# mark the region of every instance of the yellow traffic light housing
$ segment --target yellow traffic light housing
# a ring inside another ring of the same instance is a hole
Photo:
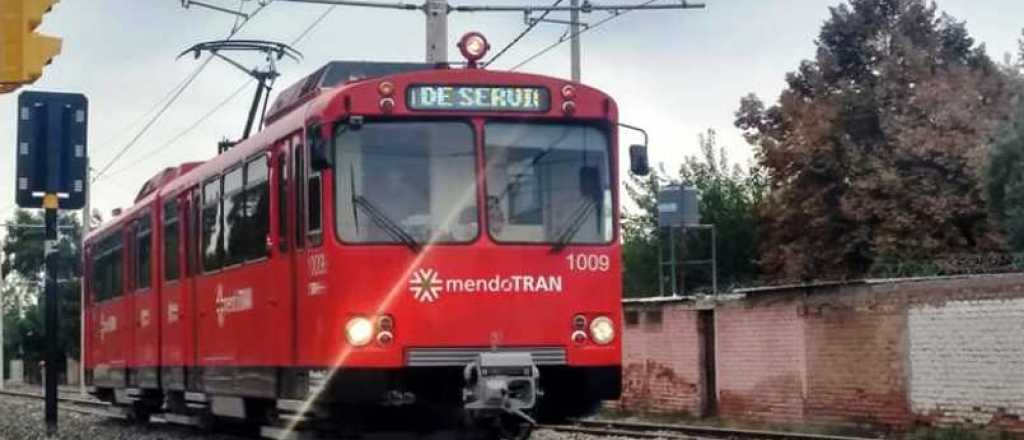
[[[41,24],[42,18],[60,0],[0,0],[0,93],[10,92],[22,85],[32,83],[42,76],[42,71],[61,50],[62,39],[39,34],[34,31]]]

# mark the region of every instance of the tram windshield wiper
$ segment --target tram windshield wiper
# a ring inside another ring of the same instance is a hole
[[[578,205],[571,218],[568,224],[564,227],[562,231],[556,235],[557,239],[550,250],[555,253],[559,252],[566,247],[567,244],[572,241],[575,236],[597,205],[596,201],[592,198],[588,197],[582,200]]]
[[[412,251],[417,253],[421,250],[422,246],[414,237],[388,216],[378,207],[369,200],[362,196],[354,194],[352,200],[354,209],[357,207],[361,208],[386,232],[394,238],[409,247]]]

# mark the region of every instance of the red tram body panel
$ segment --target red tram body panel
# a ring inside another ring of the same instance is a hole
[[[536,368],[547,398],[589,404],[618,396],[621,364],[621,252],[619,243],[617,108],[612,98],[593,88],[550,77],[475,69],[450,69],[416,65],[331,63],[278,96],[263,130],[208,161],[169,169],[148,183],[132,207],[90,234],[86,241],[86,366],[88,383],[98,395],[121,404],[119,390],[132,390],[131,402],[188,393],[261,399],[310,399],[318,383],[320,400],[381,402],[381,396],[410,392],[425,400],[443,400],[466,384],[444,384],[450,380],[469,380],[466,367],[491,353],[524,353]]]

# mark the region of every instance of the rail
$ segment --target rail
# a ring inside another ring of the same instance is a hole
[[[108,403],[96,400],[58,396],[57,401],[65,405],[61,405],[61,409],[73,412],[84,414],[111,417],[119,417],[119,415],[108,410],[112,407]],[[25,392],[6,390],[0,391],[0,396],[7,396],[43,400],[44,396],[40,394]]]

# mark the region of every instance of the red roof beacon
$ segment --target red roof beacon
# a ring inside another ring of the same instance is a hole
[[[466,34],[461,38],[458,44],[460,51],[468,63],[468,68],[477,68],[477,62],[485,56],[490,47],[489,43],[483,35],[479,32],[474,31]]]

